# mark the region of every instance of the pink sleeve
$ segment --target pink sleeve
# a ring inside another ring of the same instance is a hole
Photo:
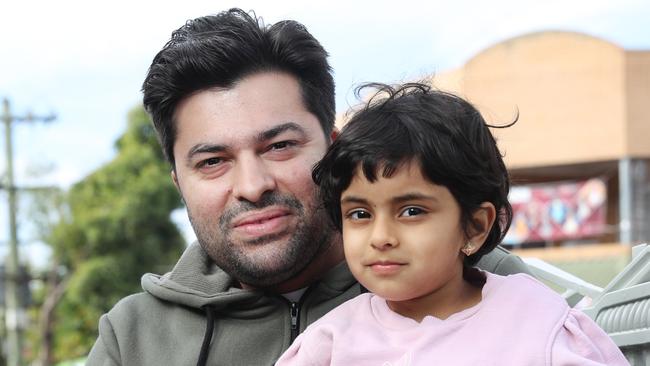
[[[607,334],[590,318],[579,310],[571,309],[563,326],[557,335],[551,351],[551,366],[573,365],[596,366],[596,365],[619,366],[626,366],[630,365],[619,349]]]
[[[313,327],[309,326],[303,333],[299,335],[288,349],[287,349],[276,363],[275,366],[326,366],[330,365],[331,358],[332,338],[332,333],[325,327]]]

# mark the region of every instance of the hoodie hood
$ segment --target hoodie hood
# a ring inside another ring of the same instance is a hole
[[[141,280],[142,289],[150,294],[160,299],[198,309],[207,305],[217,308],[224,307],[234,302],[247,301],[253,301],[260,296],[262,292],[246,290],[235,287],[236,281],[221,269],[217,267],[198,242],[193,242],[185,251],[171,272],[161,275],[146,273]]]

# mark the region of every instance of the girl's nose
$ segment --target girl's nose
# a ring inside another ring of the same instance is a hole
[[[378,216],[374,223],[373,227],[370,241],[370,245],[374,248],[378,250],[385,250],[396,247],[400,244],[397,236],[394,231],[391,223],[386,219],[382,219]]]

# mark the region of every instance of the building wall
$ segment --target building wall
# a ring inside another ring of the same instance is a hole
[[[636,51],[624,50],[609,42],[583,34],[568,32],[540,32],[517,37],[497,44],[479,53],[460,68],[434,76],[432,82],[439,88],[454,91],[472,101],[482,112],[489,124],[508,124],[519,112],[519,121],[513,127],[501,130],[493,129],[515,184],[581,179],[601,177],[606,179],[608,188],[607,231],[599,238],[600,242],[619,241],[627,243],[650,242],[650,229],[647,224],[650,212],[650,51]]]
[[[542,32],[522,36],[499,43],[476,55],[460,69],[434,76],[433,82],[440,88],[453,90],[469,99],[480,109],[489,123],[502,124],[510,122],[519,114],[519,122],[514,126],[504,130],[493,129],[510,168],[550,166],[619,159],[631,151],[630,142],[634,134],[636,154],[649,155],[649,148],[637,146],[643,132],[648,137],[648,122],[644,122],[643,99],[639,98],[631,106],[627,101],[628,95],[640,92],[650,84],[626,72],[628,67],[633,69],[633,75],[647,75],[649,59],[646,52],[628,60],[626,51],[608,42],[583,34],[567,32]],[[637,122],[628,128],[627,116],[631,112]]]
[[[626,77],[625,82],[627,102],[627,114],[628,124],[627,135],[628,145],[627,154],[631,157],[646,157],[650,156],[650,51],[628,51],[626,54]]]

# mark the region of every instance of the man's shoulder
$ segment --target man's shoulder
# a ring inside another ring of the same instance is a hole
[[[489,297],[499,299],[495,302],[501,307],[507,306],[513,308],[512,311],[531,311],[539,315],[543,313],[552,317],[563,316],[569,308],[566,302],[560,295],[544,284],[530,275],[523,273],[518,273],[504,276],[488,274],[489,289],[494,289],[494,293]]]
[[[88,365],[105,365],[109,364],[134,365],[146,365],[179,364],[181,360],[197,357],[206,324],[205,318],[201,310],[192,308],[157,298],[148,293],[144,292],[131,295],[122,299],[106,314],[101,317],[99,324],[99,337],[89,357]],[[191,344],[191,346],[181,346],[185,343]],[[111,360],[115,363],[105,363]]]
[[[120,314],[120,313],[137,311],[146,309],[148,307],[155,306],[162,301],[157,298],[146,292],[140,292],[133,294],[129,295],[119,300],[113,307],[109,312],[109,314]]]
[[[522,261],[519,257],[513,254],[501,246],[497,246],[496,248],[482,257],[476,265],[479,268],[488,272],[505,276],[506,275],[520,273],[524,273],[532,276],[533,275],[527,264]]]
[[[123,318],[137,318],[142,314],[146,313],[147,309],[149,309],[157,307],[160,300],[145,292],[141,292],[135,294],[129,295],[119,300],[106,315],[109,321],[113,322]]]

